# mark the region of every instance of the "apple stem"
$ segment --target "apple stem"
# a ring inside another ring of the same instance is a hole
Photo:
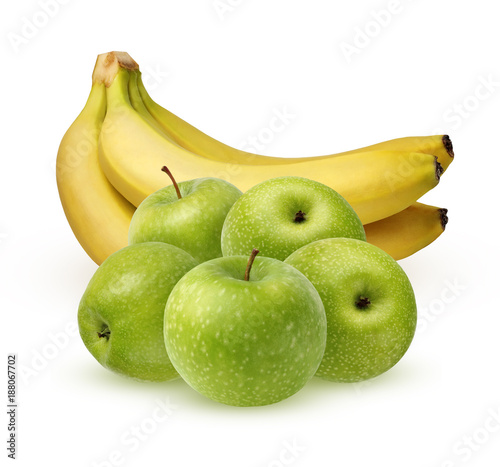
[[[305,221],[306,220],[305,213],[300,210],[295,214],[294,222],[296,223],[300,223]]]
[[[259,252],[259,250],[254,248],[251,253],[245,272],[244,280],[247,281],[249,281],[250,272],[255,258]]]
[[[109,337],[111,333],[108,326],[104,326],[102,330],[102,331],[97,333],[99,338],[104,338],[109,339]]]
[[[173,184],[177,194],[179,200],[180,199],[182,198],[179,187],[175,179],[169,169],[165,166],[163,166],[161,170],[167,174],[170,178]]]
[[[361,310],[366,310],[371,304],[371,302],[368,297],[360,296],[358,300],[356,302],[356,307]]]

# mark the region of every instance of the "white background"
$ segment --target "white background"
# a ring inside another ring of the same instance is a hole
[[[6,353],[17,352],[23,371],[19,376],[18,465],[87,466],[131,465],[176,466],[349,466],[374,465],[415,467],[494,466],[500,458],[500,320],[498,292],[498,147],[500,84],[498,9],[494,0],[389,0],[363,1],[221,0],[217,10],[212,0],[180,1],[65,1],[43,14],[43,1],[33,0],[4,4],[1,20],[3,66],[0,241],[3,384],[6,399]],[[180,380],[162,384],[135,383],[106,371],[88,353],[75,330],[78,302],[96,267],[74,239],[60,205],[55,180],[55,158],[60,138],[86,102],[96,54],[112,50],[127,50],[139,63],[155,100],[211,135],[236,147],[263,132],[276,111],[285,109],[294,117],[258,151],[270,155],[317,155],[341,151],[401,136],[450,133],[457,158],[424,202],[449,209],[450,222],[445,233],[428,248],[400,262],[413,283],[419,306],[419,325],[412,347],[398,365],[384,375],[363,384],[345,385],[314,380],[295,396],[271,407],[241,409],[216,404],[198,395]],[[358,53],[348,56],[341,47],[358,45]],[[6,418],[1,438],[7,437]]]

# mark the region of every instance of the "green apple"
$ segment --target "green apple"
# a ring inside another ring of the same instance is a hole
[[[186,181],[177,184],[165,166],[163,170],[172,178],[173,184],[157,191],[149,196],[139,205],[132,218],[129,230],[129,243],[133,244],[153,241],[164,242],[177,246],[190,254],[199,262],[222,256],[220,239],[223,223],[228,212],[234,203],[241,195],[241,191],[233,185],[221,179],[213,178],[203,178]]]
[[[174,286],[183,275],[198,264],[189,254],[174,246],[158,242],[149,242],[126,247],[109,256],[96,271],[89,283],[80,302],[78,313],[78,319],[80,334],[85,346],[101,365],[115,372],[141,380],[154,381],[164,381],[179,377],[166,354],[163,336],[163,323],[165,304]]]
[[[312,284],[296,269],[275,259],[261,257],[252,262],[257,250],[253,250],[250,261],[244,256],[218,258],[199,265],[184,276],[173,289],[165,309],[164,332],[167,351],[174,366],[186,382],[200,393],[216,401],[232,406],[257,406],[270,404],[283,400],[300,390],[315,373],[322,358],[326,340],[326,317],[321,299]]]
[[[411,342],[415,332],[417,313],[414,293],[408,277],[396,261],[386,253],[374,245],[354,239],[335,238],[316,241],[294,252],[285,262],[300,270],[313,284],[322,298],[328,322],[328,333],[325,354],[316,375],[329,380],[341,382],[355,382],[374,377],[390,369],[403,357]]]
[[[241,255],[248,255],[253,247],[259,248],[262,255],[283,260],[300,247],[319,239],[338,237],[350,237],[366,241],[364,229],[359,217],[343,197],[327,186],[315,181],[299,177],[286,176],[267,180],[251,188],[233,205],[226,218],[222,232],[222,251],[224,256]]]

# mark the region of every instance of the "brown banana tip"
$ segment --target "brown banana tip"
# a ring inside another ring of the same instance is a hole
[[[444,170],[442,166],[439,162],[436,156],[435,159],[435,176],[438,181],[439,181],[442,174],[443,174]]]
[[[438,211],[440,216],[441,222],[441,223],[443,230],[444,231],[449,219],[447,213],[448,213],[448,209],[444,208],[440,208]]]
[[[453,144],[449,136],[447,135],[443,135],[442,140],[444,146],[447,152],[451,158],[454,158],[454,155]]]

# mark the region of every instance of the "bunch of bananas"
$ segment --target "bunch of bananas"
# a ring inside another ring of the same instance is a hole
[[[180,181],[203,177],[216,177],[228,180],[243,191],[269,178],[288,175],[302,176],[324,183],[339,192],[352,206],[364,224],[368,241],[380,247],[397,259],[405,258],[431,243],[442,233],[447,222],[447,210],[416,202],[420,197],[438,184],[442,174],[453,160],[453,149],[449,136],[405,137],[342,153],[313,157],[291,158],[271,157],[253,154],[230,147],[208,136],[153,101],[144,87],[138,65],[126,52],[112,52],[98,56],[93,75],[91,92],[85,107],[63,137],[58,153],[56,169],[58,189],[64,210],[73,232],[84,249],[97,264],[101,264],[110,254],[127,245],[129,223],[136,207],[149,195],[165,185],[165,177],[161,169],[166,164]]]

